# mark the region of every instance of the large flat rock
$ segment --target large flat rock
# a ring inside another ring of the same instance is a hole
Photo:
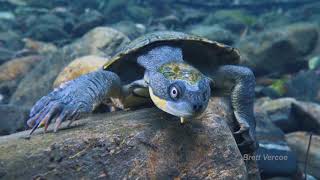
[[[9,179],[29,179],[34,178],[57,179],[137,179],[172,179],[177,178],[190,179],[194,178],[199,179],[247,179],[249,170],[247,171],[245,163],[229,128],[227,124],[230,120],[230,107],[217,97],[211,101],[209,109],[203,117],[186,124],[181,125],[178,119],[155,108],[144,109],[133,111],[99,114],[93,115],[75,122],[70,128],[64,127],[57,133],[50,132],[43,134],[42,129],[37,130],[31,138],[26,138],[29,132],[22,132],[6,136],[0,137],[0,178]]]

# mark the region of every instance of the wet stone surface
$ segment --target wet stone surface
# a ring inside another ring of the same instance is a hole
[[[247,179],[247,169],[230,130],[225,121],[229,112],[223,111],[223,108],[213,106],[214,114],[208,112],[205,117],[182,126],[177,119],[156,109],[145,109],[131,112],[94,115],[75,123],[72,128],[63,129],[57,133],[51,133],[43,134],[39,129],[31,139],[25,139],[27,132],[1,137],[0,142],[1,151],[0,160],[5,174],[4,178],[24,179],[33,177],[54,178],[64,177],[75,178],[83,177],[88,178],[97,178],[101,177],[115,179],[130,178],[171,178],[218,178]],[[220,99],[215,99],[214,104],[224,104]]]

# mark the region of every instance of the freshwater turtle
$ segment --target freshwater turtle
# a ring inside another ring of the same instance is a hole
[[[186,119],[191,119],[204,111],[211,95],[229,95],[234,113],[234,116],[238,123],[240,129],[234,132],[244,140],[238,145],[251,150],[256,149],[255,132],[255,121],[253,111],[255,77],[250,69],[235,65],[239,62],[240,56],[238,50],[226,45],[200,37],[179,32],[166,31],[151,33],[134,40],[114,56],[100,69],[63,84],[38,101],[31,110],[28,125],[33,128],[30,134],[37,128],[44,125],[46,131],[52,119],[56,119],[53,131],[57,131],[64,120],[72,121],[79,118],[82,114],[91,112],[100,104],[108,100],[114,106],[122,109],[135,107],[139,107],[145,103],[152,102],[160,109],[181,119],[181,124]]]

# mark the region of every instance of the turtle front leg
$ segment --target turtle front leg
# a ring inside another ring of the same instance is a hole
[[[255,78],[253,72],[248,68],[240,66],[228,65],[219,67],[214,74],[213,79],[213,90],[212,94],[215,94],[214,90],[217,89],[222,90],[223,93],[227,92],[230,96],[235,118],[238,122],[239,128],[234,134],[236,136],[240,136],[242,140],[238,145],[240,150],[244,153],[251,152],[255,151],[258,145],[256,141],[255,133],[255,129],[256,125],[254,114],[254,98]]]
[[[47,95],[43,97],[32,107],[29,120],[27,122],[28,126],[33,128],[30,134],[32,134],[34,130],[43,125],[45,126],[45,131],[47,130],[48,126],[53,119],[56,119],[55,124],[54,131],[57,131],[63,121],[68,120],[72,121],[79,118],[83,114],[92,112],[106,97],[115,97],[120,96],[122,92],[120,79],[115,73],[102,70],[100,70],[81,76],[76,79],[63,84]]]

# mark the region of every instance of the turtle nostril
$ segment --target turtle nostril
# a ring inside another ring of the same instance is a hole
[[[193,110],[196,110],[197,106],[198,105],[193,105]]]
[[[193,105],[193,109],[196,113],[197,112],[203,109],[201,108],[204,107],[200,104],[197,104]]]

